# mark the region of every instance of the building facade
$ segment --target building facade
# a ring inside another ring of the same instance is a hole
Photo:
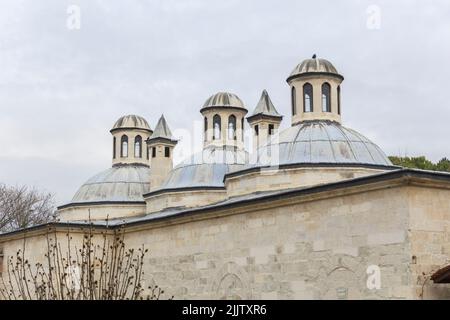
[[[145,266],[147,283],[156,283],[178,299],[450,299],[450,193],[450,174],[395,167],[378,146],[358,132],[342,125],[341,85],[344,78],[329,61],[314,56],[297,65],[287,80],[291,96],[291,126],[280,131],[281,116],[265,89],[252,113],[236,94],[220,92],[209,97],[200,109],[204,125],[203,150],[173,167],[173,151],[177,143],[164,117],[160,118],[153,132],[145,118],[133,115],[121,117],[110,130],[113,137],[112,167],[96,175],[81,186],[71,202],[58,208],[60,221],[50,224],[57,232],[78,232],[90,221],[97,230],[124,228],[126,245],[133,247],[144,245],[151,251]],[[42,258],[46,226],[36,227],[0,235],[0,247],[3,257],[12,255],[26,238],[27,251],[34,262]],[[245,151],[244,130],[246,120],[252,133],[253,150]]]

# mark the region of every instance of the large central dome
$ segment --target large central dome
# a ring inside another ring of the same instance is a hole
[[[358,132],[331,121],[306,121],[289,128],[283,131],[270,140],[268,144],[258,149],[258,164],[270,164],[274,165],[297,164],[315,164],[319,163],[334,164],[363,164],[372,165],[391,166],[392,164],[388,158],[378,146]]]

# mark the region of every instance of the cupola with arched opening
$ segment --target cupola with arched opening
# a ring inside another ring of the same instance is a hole
[[[149,166],[149,156],[146,144],[146,140],[151,136],[153,131],[151,130],[149,125],[144,118],[136,115],[127,115],[118,119],[110,131],[113,136],[112,157],[113,165],[128,164],[140,164]]]
[[[213,146],[234,146],[238,148],[244,148],[244,118],[248,111],[245,107],[242,101],[237,95],[226,92],[219,92],[208,98],[202,107],[200,111],[204,118],[204,147],[212,145]]]
[[[341,123],[341,84],[344,78],[328,60],[320,59],[314,54],[311,59],[305,60],[296,67],[288,78],[287,81],[291,89],[291,98],[292,126],[302,121],[315,120],[329,120]]]

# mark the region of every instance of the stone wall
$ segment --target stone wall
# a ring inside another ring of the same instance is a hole
[[[450,190],[442,190],[434,188],[411,187],[409,190],[410,224],[411,256],[414,257],[411,265],[412,279],[412,285],[414,286],[416,296],[426,299],[434,299],[442,297],[450,298],[450,284],[435,284],[428,278],[436,271],[450,264]]]
[[[160,211],[168,208],[183,207],[188,208],[204,206],[222,201],[226,199],[227,195],[225,190],[195,190],[173,191],[167,191],[163,193],[149,196],[145,198],[146,204],[146,213],[151,213]]]
[[[98,220],[123,218],[144,215],[146,210],[146,204],[144,203],[140,204],[140,203],[133,204],[112,204],[82,205],[74,205],[69,207],[63,208],[58,210],[58,218],[64,221],[86,221],[90,219],[93,220]]]
[[[392,298],[414,298],[409,267],[411,260],[408,233],[408,193],[406,187],[374,191],[295,204],[286,203],[275,208],[260,207],[243,214],[238,214],[132,232],[127,234],[126,243],[137,246],[143,243],[151,250],[146,270],[160,286],[177,299],[218,298],[269,299]],[[381,273],[381,290],[371,290],[367,288],[367,268],[372,265],[379,266]]]
[[[220,209],[149,223],[128,226],[125,240],[128,247],[140,247],[143,243],[150,251],[145,262],[146,285],[156,283],[166,290],[166,297],[174,295],[176,299],[348,299],[395,299],[450,298],[450,285],[426,283],[422,291],[422,271],[429,275],[448,261],[449,253],[450,189],[422,188],[399,184],[388,187],[364,188],[325,191],[316,196],[307,195]],[[45,252],[45,237],[33,232],[28,234],[27,251],[31,260],[38,260]],[[0,243],[6,258],[22,246],[22,235],[18,235],[15,240],[1,237]],[[380,289],[369,289],[367,283],[369,276],[367,272],[374,266],[380,270]]]
[[[259,172],[252,172],[225,178],[225,185],[227,192],[227,197],[240,196],[257,192],[290,189],[340,181],[367,176],[379,173],[385,172],[385,170],[379,169],[351,167],[324,167],[320,168],[316,167],[304,168],[300,167],[296,168],[281,169],[277,168],[264,168]]]

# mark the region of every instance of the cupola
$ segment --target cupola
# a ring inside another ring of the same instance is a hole
[[[208,98],[203,105],[200,111],[204,118],[204,147],[210,146],[216,146],[220,147],[227,146],[233,146],[240,149],[244,148],[244,118],[248,111],[245,107],[241,99],[236,94],[225,92],[219,92]]]
[[[287,81],[291,88],[291,97],[292,125],[298,124],[299,122],[311,120],[328,120],[341,123],[341,84],[344,78],[328,60],[319,58],[314,54],[311,59],[307,59],[297,65],[288,78]]]
[[[113,137],[113,151],[112,149],[113,158],[112,162],[114,166],[124,164],[135,164],[149,166],[149,159],[147,151],[145,147],[145,141],[152,135],[152,131],[147,121],[142,117],[135,115],[127,115],[118,119],[110,131]]]

